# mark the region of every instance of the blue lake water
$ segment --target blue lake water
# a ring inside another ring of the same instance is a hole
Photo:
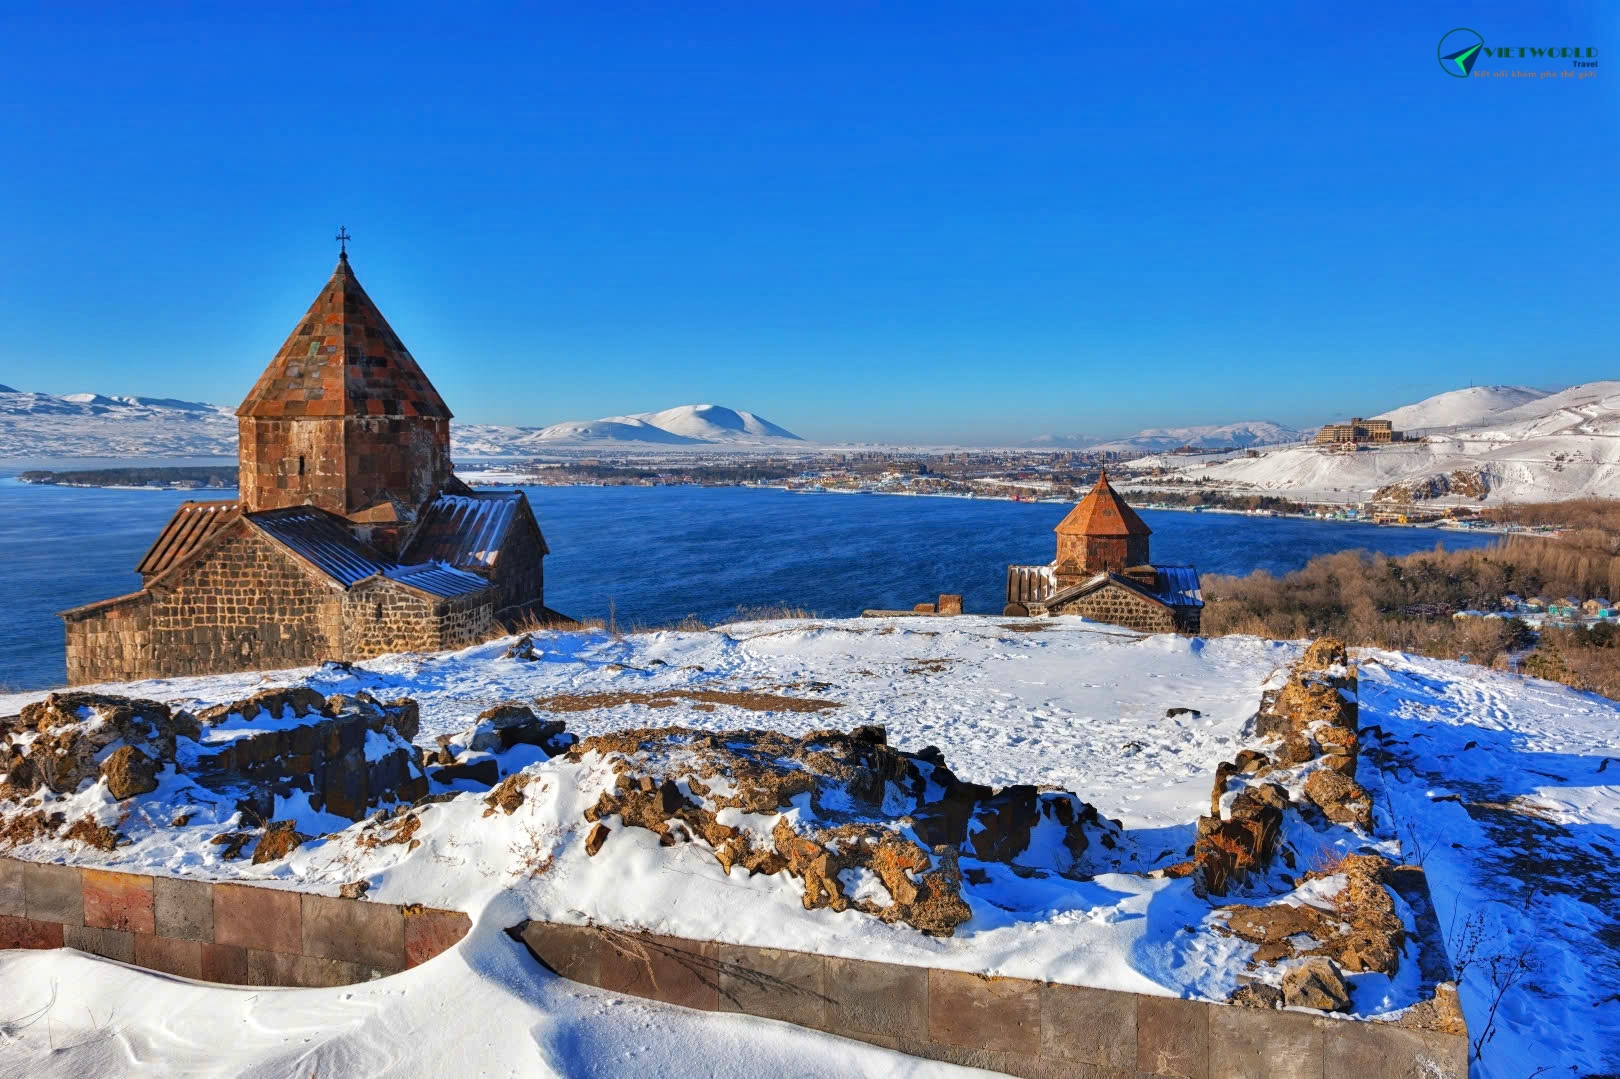
[[[968,612],[1000,614],[1006,563],[1049,561],[1065,506],[951,498],[816,494],[734,488],[527,488],[552,551],[545,564],[547,605],[576,617],[606,618],[611,606],[620,625],[670,623],[691,614],[710,622],[734,616],[739,606],[792,605],[826,616],[851,616],[868,607],[907,608],[946,592],[961,592]],[[59,488],[27,485],[0,474],[0,685],[18,689],[56,686],[64,679],[63,630],[55,611],[138,589],[133,568],[179,502],[208,493]],[[1205,573],[1287,572],[1316,555],[1355,547],[1402,555],[1443,542],[1449,547],[1486,545],[1494,536],[1362,524],[1145,510],[1155,562],[1193,564]]]

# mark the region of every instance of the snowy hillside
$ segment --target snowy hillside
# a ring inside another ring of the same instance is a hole
[[[1478,386],[1440,393],[1416,403],[1384,412],[1372,418],[1390,420],[1396,430],[1407,432],[1420,432],[1443,428],[1478,426],[1490,422],[1500,413],[1549,396],[1546,391],[1520,386]]]
[[[458,459],[519,456],[555,449],[606,447],[620,445],[679,449],[758,449],[806,442],[799,436],[752,413],[709,404],[679,406],[661,411],[608,417],[590,421],[565,421],[542,427],[464,424],[452,424],[452,452]]]
[[[1113,819],[1112,868],[1075,875],[963,858],[967,921],[943,938],[855,910],[806,909],[803,883],[782,872],[721,868],[703,841],[672,842],[608,814],[611,836],[589,849],[587,808],[624,787],[610,753],[550,756],[528,743],[482,753],[505,776],[527,776],[516,808],[499,811],[461,778],[408,811],[357,823],[314,811],[302,796],[279,800],[274,814],[315,839],[263,864],[228,856],[209,837],[240,825],[234,803],[172,773],[134,803],[113,801],[104,780],[49,800],[52,812],[113,822],[130,840],[106,851],[38,837],[7,853],[98,867],[264,882],[324,893],[363,879],[367,898],[468,911],[473,934],[425,968],[342,990],[256,993],[167,979],[66,951],[3,954],[0,969],[15,1016],[54,1008],[55,1025],[14,1023],[0,1040],[0,1073],[38,1075],[181,1071],[209,1061],[219,1073],[389,1073],[400,1029],[412,1029],[411,1058],[487,1075],[524,1060],[536,1074],[710,1074],[690,1057],[717,1038],[766,1075],[908,1074],[918,1061],[764,1021],[700,1015],[553,980],[500,932],[525,917],[650,930],[654,933],[1219,1001],[1248,977],[1255,946],[1221,930],[1223,899],[1198,897],[1189,879],[1141,872],[1182,858],[1210,804],[1212,770],[1252,741],[1260,693],[1300,656],[1299,646],[1240,636],[1207,640],[1139,635],[1074,619],[1054,619],[1037,632],[1011,632],[999,619],[970,617],[751,622],[705,632],[535,634],[530,657],[508,655],[509,639],[446,654],[384,657],[353,666],[138,682],[116,690],[193,709],[283,684],[420,703],[419,745],[475,744],[476,716],[501,701],[532,701],[585,739],[631,728],[772,729],[790,736],[880,723],[895,748],[945,761],[966,783],[1058,785]],[[1539,966],[1505,998],[1476,1076],[1517,1079],[1551,1063],[1560,1075],[1599,1073],[1620,1036],[1617,945],[1601,896],[1620,796],[1606,771],[1620,751],[1616,705],[1560,686],[1444,661],[1379,652],[1360,655],[1361,782],[1372,794],[1373,832],[1296,814],[1286,833],[1303,869],[1368,849],[1426,866],[1439,926],[1483,942],[1460,993],[1470,1027],[1482,1034],[1492,1002],[1483,964],[1501,948],[1534,950]],[[1351,974],[1351,1016],[1393,1015],[1415,998],[1420,968],[1409,951],[1395,974]],[[814,797],[726,818],[763,832],[815,816]],[[1299,885],[1278,868],[1285,906],[1324,902],[1333,879]],[[181,1036],[223,1013],[240,1029],[222,1043]],[[484,1015],[477,1039],[443,1014]],[[0,716],[40,695],[0,696]]]
[[[606,442],[641,442],[665,445],[764,444],[804,441],[799,436],[752,413],[710,404],[676,406],[662,411],[607,417],[594,421],[571,421],[551,425],[520,439],[521,445]]]
[[[710,442],[721,441],[763,441],[775,439],[803,441],[799,436],[754,414],[709,404],[679,406],[661,411],[625,417],[626,421],[640,421],[671,433]]]
[[[0,457],[111,456],[200,456],[235,455],[237,422],[232,408],[171,399],[79,393],[61,396],[19,391],[0,386]]]
[[[1361,502],[1382,491],[1386,497],[1404,492],[1439,504],[1544,501],[1588,497],[1620,497],[1620,380],[1585,384],[1486,412],[1483,424],[1439,429],[1421,441],[1345,452],[1305,445],[1259,452],[1259,456],[1185,461],[1161,457],[1132,462],[1142,487],[1165,482],[1202,482],[1214,489],[1239,493],[1264,493],[1321,502]],[[1510,402],[1516,393],[1537,393],[1510,388],[1506,393],[1476,394],[1444,401],[1436,397],[1412,406],[1408,416],[1437,419],[1466,414],[1470,408]]]

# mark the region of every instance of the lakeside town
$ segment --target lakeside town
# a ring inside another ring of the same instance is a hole
[[[934,496],[1070,504],[1090,488],[1104,468],[1138,508],[1238,514],[1504,532],[1552,532],[1552,528],[1492,519],[1479,507],[1450,502],[1414,500],[1401,493],[1376,491],[1372,497],[1334,501],[1296,499],[1259,491],[1246,493],[1187,478],[1156,464],[1166,456],[1206,458],[1257,453],[1240,447],[1214,450],[1188,447],[1165,455],[1100,451],[821,449],[794,453],[698,452],[561,453],[521,460],[474,460],[456,464],[457,475],[471,486],[761,487],[804,493]],[[236,487],[234,464],[22,471],[16,478],[28,484],[133,489],[226,490]]]

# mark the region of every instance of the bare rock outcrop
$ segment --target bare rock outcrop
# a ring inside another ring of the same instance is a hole
[[[121,800],[156,790],[160,763],[135,746],[125,744],[116,749],[102,761],[98,771],[107,780],[109,793],[116,799]]]
[[[122,746],[133,747],[154,761],[173,761],[177,734],[195,734],[195,722],[184,712],[176,713],[160,702],[91,692],[71,691],[55,693],[22,708],[17,724],[0,739],[0,767],[6,771],[9,787],[29,792],[44,787],[58,794],[72,793],[101,774],[101,762]]]
[[[5,774],[4,797],[11,801],[44,788],[65,795],[103,778],[113,799],[124,800],[157,790],[159,779],[170,768],[206,788],[231,795],[250,822],[270,819],[277,799],[304,790],[312,806],[357,820],[382,801],[419,798],[428,792],[420,751],[411,742],[421,728],[418,708],[413,700],[379,701],[365,693],[325,697],[309,686],[263,690],[244,699],[210,707],[195,717],[156,701],[77,691],[54,693],[26,707],[0,731],[0,773]]]
[[[1283,1001],[1287,1006],[1310,1008],[1322,1011],[1348,1011],[1351,1003],[1349,989],[1338,967],[1329,959],[1313,957],[1289,968],[1284,974],[1282,988]]]
[[[1371,797],[1365,789],[1341,772],[1330,768],[1324,768],[1312,772],[1307,778],[1304,787],[1305,796],[1333,822],[1354,825],[1369,832],[1373,826]]]
[[[1304,903],[1283,901],[1261,906],[1235,905],[1224,907],[1226,932],[1257,945],[1253,962],[1260,964],[1306,957],[1321,957],[1333,960],[1339,968],[1355,973],[1373,971],[1393,976],[1398,970],[1407,935],[1388,885],[1389,862],[1380,855],[1349,855],[1330,868],[1305,875],[1305,880],[1344,876],[1344,885],[1331,897],[1329,909]]]
[[[805,909],[857,910],[934,935],[950,935],[971,913],[961,897],[964,861],[1005,864],[1021,874],[1083,875],[1118,863],[1109,853],[1119,847],[1119,828],[1069,792],[1017,785],[998,790],[957,780],[936,748],[908,754],[889,746],[883,727],[860,727],[851,731],[817,730],[800,738],[765,730],[713,732],[681,728],[642,728],[589,737],[568,752],[577,758],[594,751],[614,761],[617,780],[584,815],[594,825],[587,844],[598,851],[611,837],[610,823],[653,831],[664,846],[700,840],[727,871],[787,873],[802,882]],[[772,818],[769,830],[744,823],[750,816]]]
[[[297,832],[293,820],[275,821],[267,825],[256,846],[251,860],[254,865],[282,859],[303,843],[308,842],[310,837]]]

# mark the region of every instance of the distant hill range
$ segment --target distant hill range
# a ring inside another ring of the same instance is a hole
[[[1129,463],[1138,484],[1206,482],[1214,489],[1338,503],[1384,498],[1460,502],[1539,501],[1591,496],[1620,497],[1620,381],[1602,381],[1550,392],[1522,386],[1486,386],[1455,390],[1384,412],[1379,417],[1423,439],[1349,453],[1310,445],[1311,430],[1262,421],[1143,430],[1126,438],[1106,440],[1080,435],[1044,435],[1026,444],[1032,448],[1105,450],[1142,456]],[[236,419],[230,407],[164,398],[78,394],[55,396],[0,387],[0,458],[235,456]],[[631,449],[710,452],[808,449],[813,444],[755,414],[710,404],[533,427],[457,424],[452,427],[453,452],[459,459],[526,457],[550,452]],[[1212,452],[1189,457],[1171,452],[1187,446]]]
[[[20,391],[0,385],[0,457],[124,457],[235,456],[238,424],[232,407],[171,399],[79,393],[61,396]],[[452,426],[453,452],[460,457],[519,457],[546,449],[601,445],[758,448],[805,443],[799,436],[755,414],[710,404],[679,406],[661,411],[534,427],[458,424]]]
[[[0,457],[154,457],[235,455],[237,424],[233,408],[171,399],[79,393],[61,396],[19,391],[0,385]]]
[[[1597,381],[1552,393],[1520,386],[1476,387],[1448,392],[1381,414],[1398,429],[1422,439],[1350,452],[1311,445],[1288,446],[1216,459],[1155,455],[1130,462],[1140,484],[1200,482],[1222,492],[1271,494],[1308,501],[1344,503],[1377,499],[1455,503],[1553,501],[1583,497],[1620,497],[1620,381]]]
[[[1031,448],[1084,449],[1126,453],[1159,453],[1187,447],[1202,449],[1225,449],[1301,441],[1310,437],[1315,431],[1295,428],[1269,421],[1243,421],[1229,424],[1145,429],[1131,436],[1112,440],[1080,435],[1043,434],[1024,443]]]

